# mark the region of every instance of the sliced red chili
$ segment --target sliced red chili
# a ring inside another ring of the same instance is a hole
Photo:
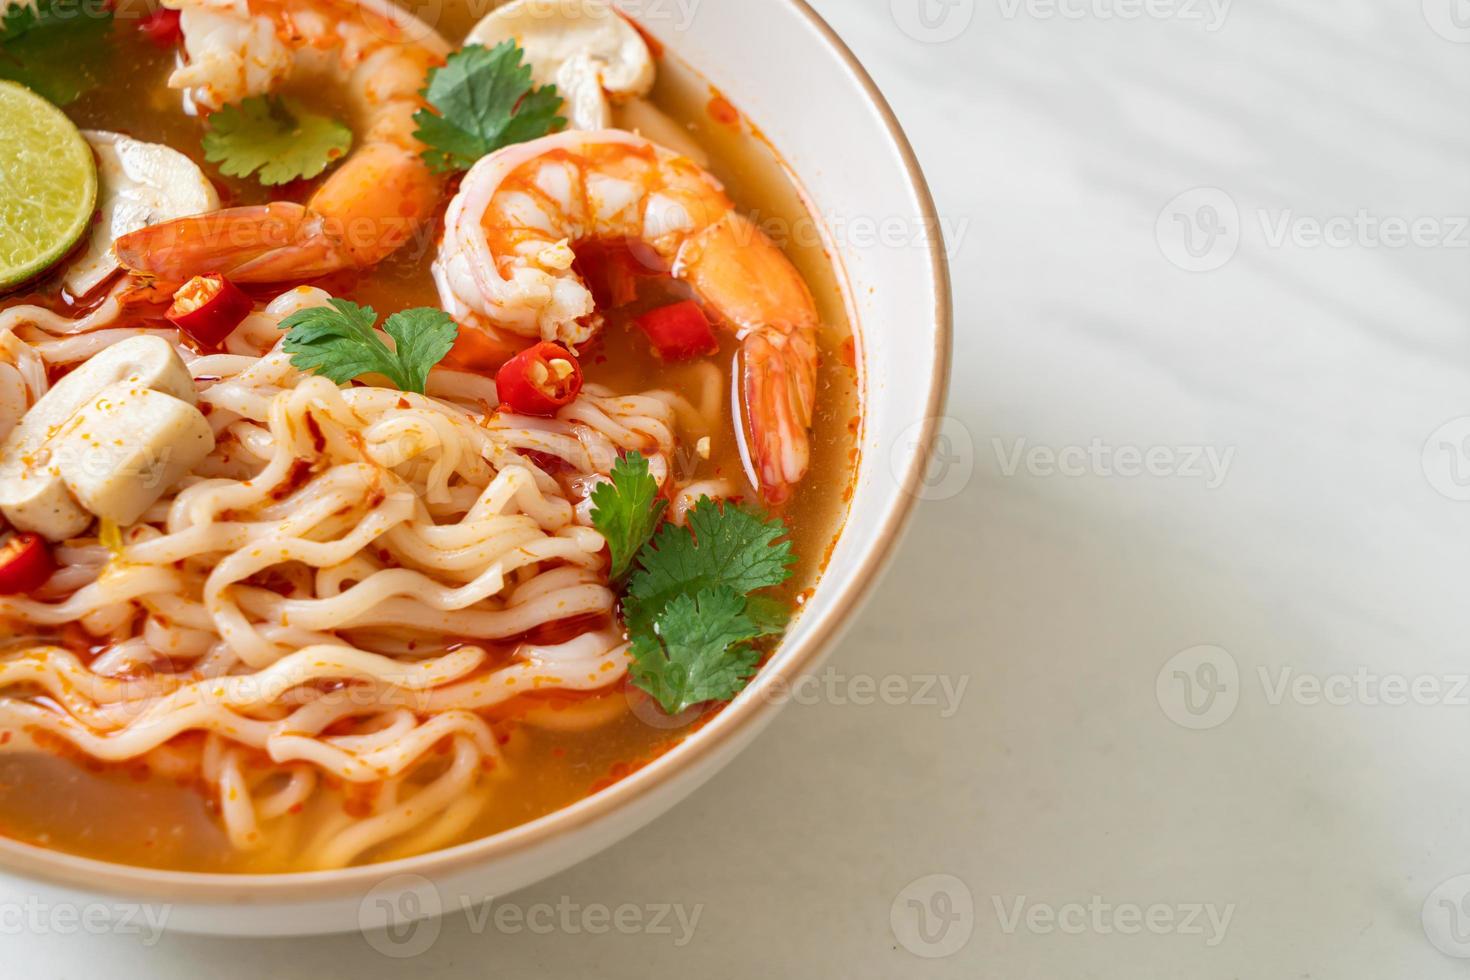
[[[179,10],[161,8],[143,17],[138,26],[141,33],[160,48],[173,47],[182,41],[182,31]]]
[[[648,337],[658,357],[667,361],[676,361],[711,355],[718,352],[719,344],[708,319],[698,304],[692,301],[684,301],[648,311],[638,316],[635,321]]]
[[[603,312],[630,304],[638,298],[639,280],[646,277],[659,277],[667,275],[667,267],[650,246],[634,240],[589,240],[576,245],[574,268],[592,293],[598,310]]]
[[[176,292],[172,304],[166,314],[167,318],[199,345],[209,349],[218,348],[229,335],[253,309],[253,302],[241,289],[224,277],[216,275],[194,277]]]
[[[0,545],[0,594],[19,594],[31,592],[45,584],[55,570],[55,564],[47,542],[39,535],[32,533],[12,533]]]
[[[583,383],[582,371],[576,357],[563,346],[552,342],[542,342],[521,352],[502,365],[496,376],[497,389],[502,407],[516,414],[550,417],[559,409],[572,402],[580,391]]]

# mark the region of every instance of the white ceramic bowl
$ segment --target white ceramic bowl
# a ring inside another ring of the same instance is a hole
[[[951,300],[942,241],[924,241],[923,229],[938,228],[933,204],[912,151],[881,94],[839,38],[800,0],[701,0],[690,19],[651,16],[649,0],[619,0],[665,47],[695,67],[760,128],[794,173],[815,216],[853,230],[843,241],[823,229],[846,284],[864,378],[864,420],[860,469],[848,521],[819,586],[781,649],[746,691],[680,747],[591,798],[498,835],[409,860],[339,871],[271,876],[209,875],[152,871],[87,860],[0,839],[5,890],[51,906],[144,903],[167,906],[167,927],[181,931],[250,936],[315,934],[375,927],[508,893],[569,867],[616,842],[662,814],[725,765],[769,723],[784,700],[772,694],[815,667],[874,587],[922,488],[923,469],[948,384]],[[860,235],[856,230],[886,221],[904,234]],[[666,12],[689,5],[659,3]]]

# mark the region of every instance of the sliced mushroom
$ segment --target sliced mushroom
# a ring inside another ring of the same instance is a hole
[[[134,337],[99,352],[61,380],[29,410],[0,447],[0,509],[13,526],[58,541],[82,533],[96,515],[129,525],[215,447],[211,427],[195,406],[197,398],[192,377],[173,347],[158,336]]]
[[[64,277],[64,288],[74,296],[83,296],[106,280],[120,267],[112,246],[117,237],[166,220],[212,211],[221,207],[217,192],[202,170],[187,156],[165,145],[142,142],[114,132],[84,131],[97,157],[99,184],[99,216],[85,251],[70,265]]]
[[[524,49],[536,84],[556,84],[567,104],[565,111],[572,128],[582,130],[602,129],[611,126],[610,96],[619,101],[648,93],[655,79],[655,65],[644,38],[604,0],[514,0],[482,18],[465,40],[490,47],[512,38]]]

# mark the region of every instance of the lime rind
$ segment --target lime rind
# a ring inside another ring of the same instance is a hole
[[[38,276],[63,258],[87,231],[96,205],[98,184],[94,153],[79,131],[61,110],[24,86],[0,80],[0,291],[18,286]]]

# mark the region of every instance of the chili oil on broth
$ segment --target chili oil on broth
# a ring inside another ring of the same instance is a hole
[[[233,849],[218,822],[214,798],[204,787],[133,763],[104,764],[59,747],[54,755],[0,755],[0,833],[20,840],[117,863],[183,871],[277,873],[303,869],[298,847],[327,813],[355,807],[364,790],[328,781],[299,811],[273,822],[267,847],[246,853]],[[812,290],[822,321],[817,409],[813,427],[811,469],[791,501],[777,511],[789,527],[798,565],[782,592],[795,608],[810,594],[839,532],[856,466],[859,401],[852,334],[837,273],[815,235],[779,236],[780,230],[817,227],[771,149],[741,121],[711,110],[712,90],[696,73],[665,52],[652,98],[711,154],[711,168],[740,208],[776,236]],[[671,747],[709,716],[665,720],[640,693],[620,689],[595,696],[526,696],[491,713],[504,755],[504,769],[481,783],[485,807],[456,837],[433,843],[441,847],[482,837],[553,812],[621,778]],[[200,120],[181,112],[179,96],[164,85],[175,59],[120,25],[115,40],[125,71],[67,108],[79,127],[114,130],[179,149],[200,163],[219,188],[226,206],[281,198],[304,200],[314,182],[273,189],[222,175],[202,158]],[[665,365],[657,359],[637,328],[624,320],[610,322],[585,362],[586,380],[628,393],[668,387],[698,404],[712,372],[700,364]],[[695,453],[692,439],[682,439],[675,472],[682,481],[722,477],[732,480],[748,502],[760,499],[742,464],[736,414],[729,410],[732,374],[738,367],[738,343],[722,331],[720,353],[714,358],[722,407],[707,460]],[[330,287],[333,294],[374,306],[381,314],[439,302],[429,275],[434,239],[414,241],[370,273]],[[484,11],[482,3],[447,4],[438,27],[452,41],[461,38]],[[345,101],[316,86],[289,93],[318,110],[344,114]],[[61,640],[79,656],[93,655],[80,631],[66,631]],[[389,844],[365,855],[367,862],[406,856]],[[597,723],[585,731],[559,723],[579,716]],[[499,655],[507,657],[514,645],[500,644]]]

